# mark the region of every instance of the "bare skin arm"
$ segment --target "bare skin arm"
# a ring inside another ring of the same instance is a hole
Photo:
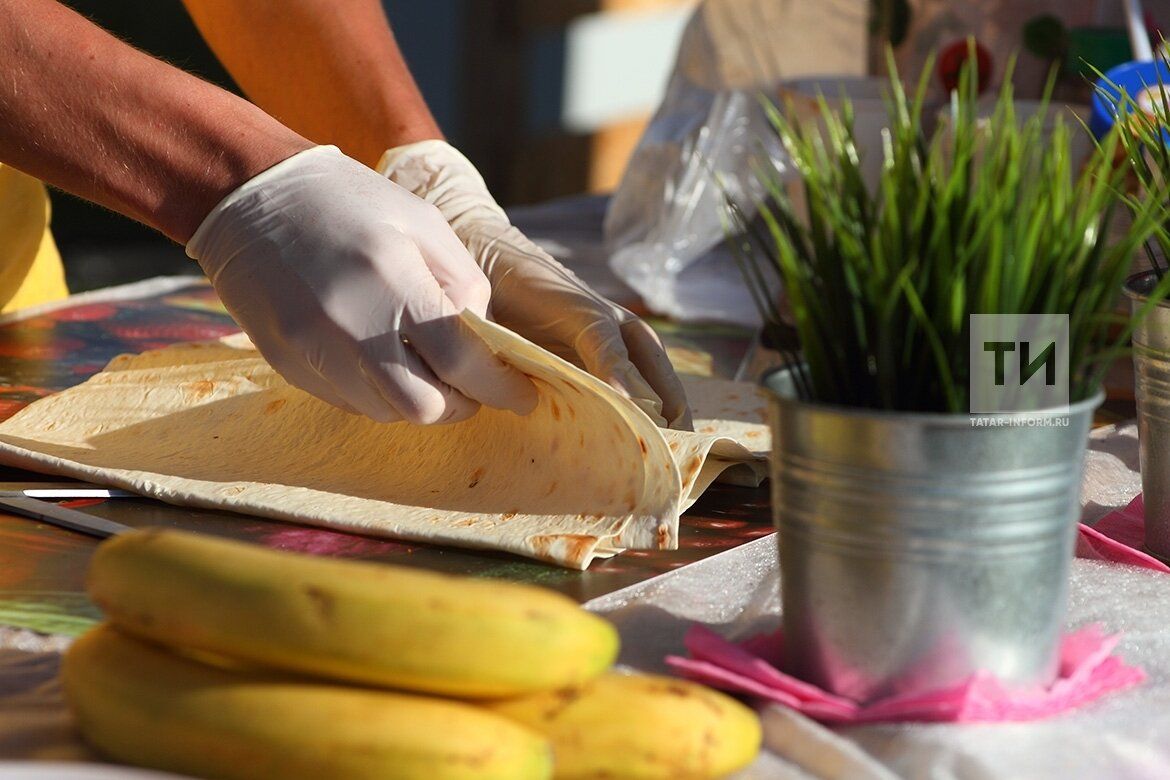
[[[0,4],[0,62],[4,63],[0,86],[0,161],[144,223],[183,243],[217,202],[247,179],[313,144],[249,103],[128,46],[54,0],[3,0]]]
[[[387,147],[443,137],[407,68],[378,0],[184,0],[186,7],[209,45],[252,101],[292,129],[318,143],[335,144],[352,157],[373,166]]]

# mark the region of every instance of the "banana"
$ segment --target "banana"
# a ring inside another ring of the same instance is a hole
[[[117,761],[163,770],[225,780],[290,780],[422,778],[429,780],[548,778],[552,772],[549,743],[526,728],[467,703],[410,694],[332,684],[274,672],[244,673],[206,665],[128,636],[108,626],[99,626],[78,639],[66,652],[62,668],[64,688],[81,734],[96,748]]]
[[[614,673],[604,675],[579,688],[567,688],[485,705],[493,712],[510,718],[548,737],[553,745],[555,778],[613,778],[677,780],[720,777],[750,763],[760,750],[761,728],[755,713],[738,702],[706,687],[674,678]]]
[[[259,546],[167,530],[154,529],[118,535],[99,546],[88,573],[87,592],[114,625],[131,634],[168,645],[217,653],[261,665],[349,681],[466,698],[499,697],[582,683],[609,668],[618,653],[618,636],[613,626],[560,594],[535,586],[441,575],[403,567],[327,559],[265,549]]]

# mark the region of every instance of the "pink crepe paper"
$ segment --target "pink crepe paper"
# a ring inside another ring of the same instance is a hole
[[[1076,554],[1080,558],[1121,563],[1163,572],[1170,572],[1170,567],[1141,550],[1144,543],[1144,505],[1142,495],[1138,495],[1127,507],[1110,513],[1091,527],[1084,524],[1079,526]]]
[[[665,661],[688,678],[731,692],[746,694],[789,707],[817,720],[835,724],[857,724],[888,721],[953,722],[1032,720],[1067,711],[1109,694],[1138,684],[1146,678],[1142,669],[1128,665],[1113,653],[1119,636],[1106,636],[1097,624],[1066,635],[1062,643],[1059,677],[1049,688],[1008,689],[991,675],[982,672],[955,686],[922,694],[894,696],[863,705],[850,699],[832,694],[778,670],[784,640],[780,632],[756,636],[741,644],[732,643],[703,626],[694,625],[684,639],[691,658],[670,656]]]

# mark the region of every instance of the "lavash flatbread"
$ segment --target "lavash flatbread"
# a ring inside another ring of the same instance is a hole
[[[337,409],[285,383],[244,338],[185,345],[115,358],[105,370],[81,385],[35,402],[0,426],[0,462],[120,487],[172,503],[230,510],[277,519],[410,540],[503,550],[578,569],[625,549],[675,549],[679,516],[722,470],[744,463],[757,482],[764,471],[758,455],[735,440],[740,421],[730,421],[732,436],[659,430],[636,406],[596,378],[501,327],[465,313],[464,320],[497,354],[533,378],[541,398],[535,412],[524,417],[485,407],[469,420],[444,426],[381,424]]]

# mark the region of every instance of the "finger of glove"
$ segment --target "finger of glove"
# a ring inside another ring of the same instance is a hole
[[[450,327],[443,322],[457,320],[457,312],[424,259],[417,242],[410,236],[402,236],[403,240],[387,243],[381,250],[395,258],[393,282],[385,291],[387,305],[379,312],[385,324],[370,329],[367,316],[355,322],[351,327],[370,333],[360,342],[359,363],[362,375],[403,418],[417,424],[430,424],[468,418],[477,411],[480,400],[452,385],[435,371],[435,366],[443,366],[452,354],[461,354],[467,340],[452,337]],[[468,262],[475,274],[480,271]],[[522,385],[520,390],[529,389],[530,385]],[[491,366],[483,366],[489,375]]]
[[[343,399],[329,382],[316,371],[306,364],[302,364],[297,368],[293,368],[291,363],[286,359],[280,358],[274,359],[264,355],[275,371],[291,385],[327,403],[351,414],[363,414],[359,410]]]
[[[351,414],[361,413],[338,392],[330,381],[314,367],[308,355],[316,349],[313,345],[315,327],[306,327],[304,312],[313,310],[314,301],[300,287],[284,288],[279,296],[263,295],[278,286],[257,271],[258,263],[227,262],[217,270],[217,292],[232,315],[244,328],[269,365],[289,384]],[[301,312],[297,319],[298,328],[290,328],[281,318],[281,309]],[[274,307],[274,302],[282,303],[282,307]]]
[[[355,348],[338,347],[317,350],[308,356],[310,365],[324,380],[328,381],[340,397],[363,414],[379,422],[405,420],[417,424],[427,424],[471,417],[479,406],[435,378],[401,340],[398,332],[389,332],[362,342]],[[398,345],[388,361],[384,345]]]
[[[631,361],[617,322],[612,320],[600,320],[581,332],[575,344],[576,349],[587,370],[613,387],[636,404],[658,426],[665,427],[666,421],[662,416],[662,402],[655,391],[645,380]]]
[[[359,362],[363,373],[389,403],[393,405],[402,419],[417,425],[441,424],[457,422],[471,417],[480,409],[480,404],[438,378],[409,343],[402,342],[400,334],[392,333],[368,341]]]
[[[538,286],[551,292],[562,292],[586,298],[601,308],[612,308],[613,304],[584,283],[575,273],[563,265],[513,226],[490,239],[488,235],[472,233],[468,245],[479,247],[483,256],[475,258],[480,266],[485,268],[497,297],[501,286],[510,277],[517,280],[522,279],[525,286],[531,287]],[[493,267],[490,272],[486,265],[490,259]]]
[[[441,385],[416,358],[413,366],[408,359],[409,355],[398,331],[390,330],[359,342],[343,331],[322,322],[308,334],[309,342],[301,341],[298,360],[293,363],[292,375],[298,385],[327,385],[338,398],[359,413],[383,423],[405,420],[425,424],[459,416],[470,416],[479,407],[448,387],[420,387],[416,385],[430,383]]]
[[[693,430],[693,422],[685,390],[659,338],[650,326],[640,319],[635,319],[622,324],[621,329],[631,362],[651,386],[662,401],[662,415],[668,423],[669,427],[682,430]]]
[[[269,280],[271,286],[265,287],[259,279],[251,279],[254,299],[261,304],[254,311],[242,310],[238,304],[230,307],[241,322],[253,321],[249,329],[262,353],[275,370],[291,384],[347,412],[364,415],[380,422],[398,421],[402,417],[363,376],[358,366],[358,355],[354,338],[321,312],[320,303],[313,292],[303,285],[280,285]],[[279,296],[273,297],[273,290],[279,290]]]
[[[481,317],[485,317],[491,295],[491,283],[467,249],[436,208],[425,220],[426,227],[416,232],[413,236],[426,264],[442,289],[458,311],[469,309]]]
[[[536,406],[539,400],[535,386],[525,374],[501,360],[479,336],[460,318],[453,302],[443,296],[440,300],[438,316],[426,320],[420,319],[403,326],[413,347],[439,379],[457,389],[469,398],[494,408],[510,410],[521,415],[529,414]],[[435,295],[442,296],[442,292],[435,289]]]

